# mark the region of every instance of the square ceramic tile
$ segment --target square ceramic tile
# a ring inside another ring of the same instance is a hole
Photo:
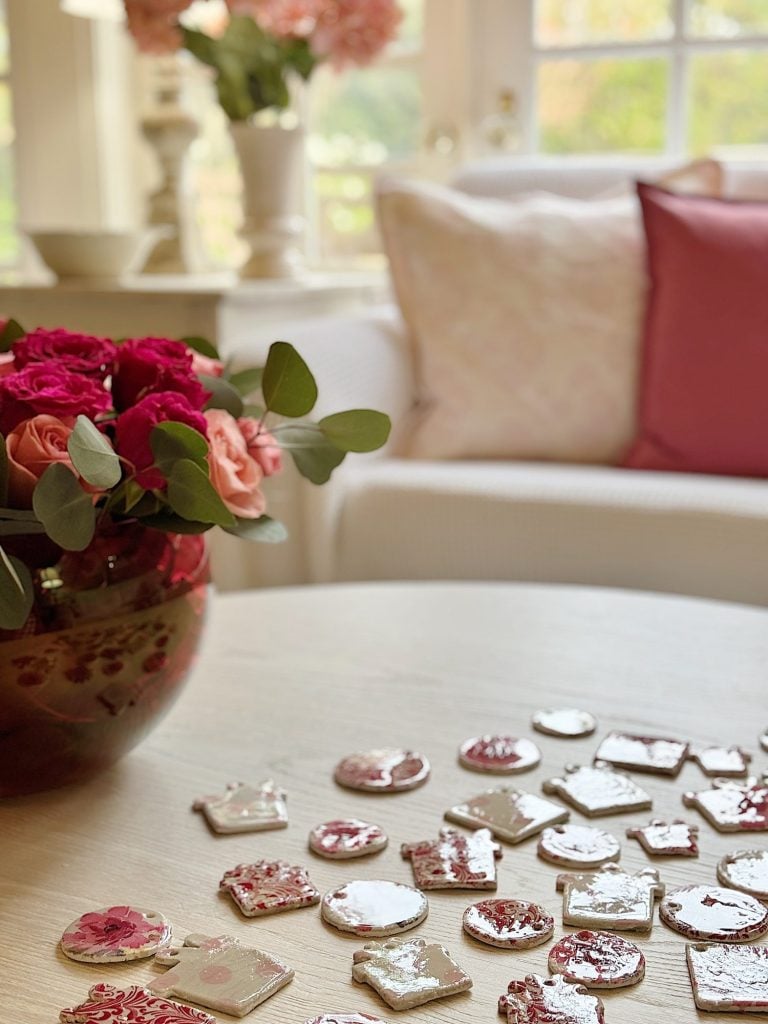
[[[538,833],[546,827],[565,821],[569,818],[569,811],[560,805],[533,794],[516,790],[510,787],[501,787],[487,790],[446,811],[445,816],[450,821],[474,828],[486,827],[498,838],[513,844]]]

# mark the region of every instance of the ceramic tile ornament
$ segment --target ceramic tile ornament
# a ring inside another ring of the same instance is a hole
[[[570,982],[560,975],[548,979],[535,974],[525,976],[525,981],[514,981],[510,983],[506,994],[499,998],[499,1013],[507,1017],[508,1024],[604,1024],[604,1008],[601,1000],[596,996],[589,994],[584,986]]]
[[[282,861],[272,862],[263,860],[252,864],[241,864],[225,873],[219,884],[220,890],[228,892],[244,916],[251,917],[275,913],[313,905],[320,901],[320,893],[311,882],[305,869]]]
[[[319,825],[312,829],[309,835],[309,846],[312,851],[325,858],[334,860],[351,859],[372,854],[383,850],[388,842],[388,838],[380,826],[358,819],[335,819]]]
[[[574,708],[550,708],[538,711],[533,715],[532,722],[533,728],[544,734],[565,738],[576,738],[589,735],[595,731],[597,723],[593,715],[588,712]]]
[[[698,943],[686,945],[686,955],[695,1004],[699,1009],[711,1011],[726,1011],[768,1013],[768,946]]]
[[[199,798],[193,803],[193,809],[202,812],[214,832],[225,834],[286,828],[288,822],[285,792],[274,784],[274,780],[268,780],[255,786],[239,783],[230,783],[224,795]]]
[[[598,867],[607,862],[618,861],[621,849],[619,841],[608,832],[595,827],[570,824],[563,824],[544,830],[539,838],[537,853],[541,859],[560,866],[578,868],[587,868]]]
[[[156,964],[171,968],[167,973],[151,982],[147,987],[156,995],[173,996],[239,1017],[244,1016],[290,982],[294,976],[294,971],[269,954],[256,949],[243,946],[233,937],[225,935],[213,938],[202,935],[188,935],[181,947],[172,947],[161,952],[155,959]]]
[[[707,746],[709,747],[693,748],[689,755],[690,759],[696,762],[700,768],[707,776],[718,777],[742,777],[747,775],[751,755],[739,747]]]
[[[747,893],[763,901],[768,901],[768,850],[742,850],[730,853],[721,859],[717,867],[717,875],[720,882],[724,885]]]
[[[442,828],[437,840],[401,845],[401,856],[410,860],[416,886],[423,890],[453,888],[495,890],[497,886],[496,869],[496,860],[502,857],[501,845],[495,842],[489,829],[479,829],[468,836],[451,828]]]
[[[501,787],[485,791],[461,804],[456,805],[445,812],[445,819],[472,828],[488,828],[499,839],[514,844],[536,834],[546,827],[566,821],[570,815],[569,811],[560,805],[533,794],[516,790],[510,787]]]
[[[562,777],[554,778],[544,782],[542,787],[545,793],[556,795],[565,800],[586,816],[591,817],[650,809],[652,805],[651,797],[627,775],[602,762],[596,762],[591,766],[567,765]]]
[[[339,1013],[322,1014],[314,1018],[305,1021],[304,1024],[387,1024],[373,1015],[361,1012],[356,1012],[347,1014]]]
[[[618,732],[610,732],[602,741],[594,757],[595,762],[602,761],[617,767],[632,770],[674,776],[678,774],[689,753],[689,743],[673,739],[642,736]]]
[[[734,942],[750,941],[765,935],[768,930],[768,908],[748,894],[729,888],[705,885],[692,885],[679,888],[668,894],[661,902],[659,910],[660,919],[671,928],[690,939],[707,941]]]
[[[343,787],[374,793],[391,793],[413,789],[425,783],[430,776],[430,766],[427,758],[416,752],[408,750],[386,748],[357,753],[348,756],[337,764],[334,775],[335,781]]]
[[[128,961],[149,957],[170,943],[172,935],[170,924],[164,916],[156,911],[122,905],[104,908],[84,914],[68,926],[61,938],[61,950],[69,959],[91,963],[112,963]]]
[[[722,832],[753,831],[768,831],[768,785],[765,780],[752,777],[744,780],[715,779],[710,790],[684,793],[683,801],[686,806],[695,808],[718,830]]]
[[[459,751],[459,761],[465,767],[476,771],[499,774],[512,774],[534,768],[541,761],[541,751],[531,740],[507,735],[491,734],[469,739],[462,744]]]
[[[421,923],[428,914],[428,902],[422,892],[405,884],[382,880],[354,880],[326,893],[322,899],[321,914],[326,922],[341,931],[373,937],[389,936],[411,929]]]
[[[548,964],[551,973],[563,975],[566,979],[593,989],[613,989],[634,985],[643,979],[645,972],[645,958],[639,947],[622,936],[606,931],[584,930],[564,936],[549,949]]]
[[[759,741],[761,746],[764,751],[768,752],[768,728],[766,728],[760,736]]]
[[[563,893],[563,924],[581,928],[638,931],[648,931],[652,928],[654,901],[664,896],[665,886],[660,882],[658,872],[650,867],[631,874],[616,864],[607,864],[592,873],[559,874],[556,880],[556,888]]]
[[[430,1001],[464,992],[472,987],[472,980],[452,958],[446,948],[436,943],[429,943],[423,938],[402,939],[393,938],[384,943],[371,943],[354,953],[353,979],[371,986],[390,1007],[397,1010],[410,1009]]]
[[[216,1019],[205,1011],[180,1004],[162,997],[155,996],[146,989],[139,986],[133,986],[123,989],[101,983],[90,988],[87,1000],[75,1007],[61,1011],[59,1017],[60,1024],[217,1024]]]
[[[540,945],[551,937],[554,929],[554,918],[535,903],[510,899],[486,899],[470,906],[465,910],[463,917],[463,928],[472,937],[486,944],[501,948],[529,948]]]
[[[699,830],[697,826],[692,826],[681,820],[676,820],[670,823],[655,819],[644,827],[631,827],[626,830],[627,837],[636,839],[650,856],[680,856],[697,857],[699,853],[697,839]]]

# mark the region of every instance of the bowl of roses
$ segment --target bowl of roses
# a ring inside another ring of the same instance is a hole
[[[281,524],[268,515],[264,484],[291,456],[300,473],[316,484],[324,483],[349,452],[372,451],[386,442],[391,424],[386,414],[359,408],[312,420],[318,392],[313,375],[292,344],[275,341],[262,367],[232,368],[205,339],[126,338],[119,341],[61,330],[26,330],[11,319],[0,328],[0,797],[39,790],[86,778],[109,766],[141,740],[176,698],[194,661],[205,619],[209,574],[206,533],[216,527],[249,542],[277,542],[287,535]]]

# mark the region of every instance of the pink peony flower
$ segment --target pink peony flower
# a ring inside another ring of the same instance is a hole
[[[395,38],[397,28],[403,17],[402,11],[394,0],[328,0],[323,6],[323,10],[310,40],[311,51],[319,58],[327,58],[338,71],[349,65],[365,65],[371,62],[389,42]]]
[[[38,480],[50,465],[59,462],[69,467],[76,474],[67,449],[67,443],[74,425],[74,417],[64,421],[52,415],[38,415],[17,425],[8,435],[5,442],[8,460],[8,494],[10,506],[16,508],[31,508],[33,491]]]
[[[127,906],[113,906],[101,912],[93,912],[82,915],[71,930],[64,933],[63,941],[67,948],[83,953],[95,954],[106,950],[129,949],[136,949],[161,940],[167,932],[166,924],[153,924],[140,913]]]
[[[229,511],[238,517],[252,519],[259,518],[266,510],[266,500],[259,486],[264,475],[260,465],[249,453],[246,441],[238,422],[228,413],[222,410],[209,410],[204,414],[207,421],[210,450],[208,457],[211,483]]]
[[[178,16],[191,6],[193,0],[124,0],[128,29],[135,41],[140,52],[158,55],[174,53],[181,47],[183,40],[182,34],[177,26]]]
[[[204,355],[192,350],[192,372],[196,375],[205,375],[215,377],[221,377],[224,370],[224,364],[219,360]]]
[[[94,420],[112,406],[110,396],[100,383],[92,378],[71,372],[63,361],[50,360],[43,363],[32,363],[23,369],[0,378],[0,433],[7,435],[17,424],[38,414],[48,414],[63,419],[76,416],[81,413]]]
[[[245,440],[249,455],[258,463],[265,477],[273,475],[282,470],[282,451],[274,436],[262,428],[261,421],[248,417],[244,417],[236,421]]]
[[[14,356],[12,352],[7,352],[3,353],[0,353],[0,377],[3,377],[16,371],[16,369]]]
[[[18,369],[32,363],[39,363],[51,359],[60,359],[65,362],[69,371],[85,374],[103,380],[111,373],[117,347],[108,339],[75,333],[60,329],[48,330],[39,328],[13,343],[12,349]]]
[[[153,466],[154,458],[150,443],[151,430],[159,423],[170,421],[183,423],[206,436],[207,432],[206,418],[183,395],[176,392],[158,392],[147,396],[119,416],[116,422],[116,451],[134,468],[137,482],[147,490],[162,489],[166,483],[164,475]]]
[[[279,38],[309,38],[328,0],[226,0],[231,14],[251,15],[264,31]]]
[[[185,396],[193,407],[201,410],[210,395],[198,381],[193,368],[193,353],[183,342],[159,338],[130,339],[118,346],[112,385],[113,400],[117,410],[127,409],[149,393],[174,391]]]

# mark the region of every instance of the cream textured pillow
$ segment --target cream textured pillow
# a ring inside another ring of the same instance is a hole
[[[414,343],[420,398],[401,439],[400,454],[423,458],[494,458],[616,463],[635,434],[635,395],[639,342],[646,291],[643,233],[635,198],[583,201],[542,194],[515,201],[471,197],[439,185],[381,183],[378,198],[379,218],[397,297]]]

